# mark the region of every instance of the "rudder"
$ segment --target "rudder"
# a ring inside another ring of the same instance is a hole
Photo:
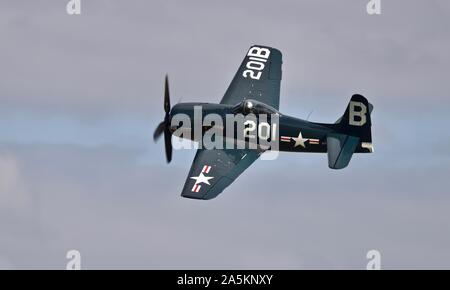
[[[352,96],[344,114],[337,123],[337,131],[342,134],[353,136],[359,138],[361,142],[366,143],[372,143],[371,128],[371,114],[373,107],[364,96],[357,94]]]
[[[333,169],[340,169],[346,167],[350,161],[354,152],[359,152],[363,153],[368,152],[373,152],[371,129],[371,114],[373,107],[363,95],[356,94],[352,96],[344,114],[334,125],[335,133],[328,134],[327,139],[327,150],[329,167]]]

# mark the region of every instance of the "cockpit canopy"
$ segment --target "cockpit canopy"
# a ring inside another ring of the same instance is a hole
[[[240,113],[246,115],[251,113],[256,115],[261,114],[279,114],[278,110],[268,105],[258,101],[251,99],[247,99],[237,104],[233,107],[233,112],[236,113]]]

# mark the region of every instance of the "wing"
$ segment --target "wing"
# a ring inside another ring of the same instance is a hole
[[[282,62],[282,55],[280,51],[273,48],[256,45],[253,45],[249,50],[220,103],[232,105],[239,103],[244,99],[254,99],[260,101],[273,107],[279,110],[279,103],[280,85],[282,72],[281,68]]]
[[[200,148],[197,152],[190,170],[181,195],[186,198],[201,199],[211,199],[215,197],[223,191],[228,186],[246,169],[260,156],[261,152],[257,150],[241,149],[215,149],[209,150]]]

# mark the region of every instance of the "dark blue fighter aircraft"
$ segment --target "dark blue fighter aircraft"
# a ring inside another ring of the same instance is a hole
[[[211,199],[217,196],[228,186],[264,152],[268,150],[295,152],[328,153],[328,166],[332,169],[340,169],[346,167],[349,163],[353,153],[368,153],[373,152],[370,115],[373,107],[362,95],[356,94],[352,96],[344,114],[334,124],[316,123],[281,114],[278,110],[279,106],[282,58],[282,53],[278,49],[257,45],[253,45],[249,50],[226,92],[219,104],[205,103],[178,103],[171,109],[167,76],[165,82],[165,93],[164,100],[165,120],[159,124],[154,133],[154,141],[164,134],[167,163],[171,161],[172,155],[172,135],[179,129],[193,131],[194,121],[189,124],[182,123],[172,124],[172,119],[178,114],[184,114],[193,120],[195,117],[194,108],[200,108],[202,115],[215,114],[221,116],[240,114],[244,116],[251,114],[258,116],[263,114],[269,114],[278,118],[277,126],[270,122],[258,124],[258,117],[256,122],[247,121],[244,126],[245,134],[255,130],[256,136],[269,135],[272,140],[279,142],[277,148],[258,146],[254,148],[233,149],[217,148],[210,149],[202,148],[198,149],[181,194],[184,198]],[[203,126],[200,138],[213,126]],[[181,137],[196,141],[200,141],[198,137],[190,135]]]

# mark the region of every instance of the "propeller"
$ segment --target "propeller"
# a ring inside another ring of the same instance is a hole
[[[165,149],[167,163],[170,163],[172,156],[172,144],[171,140],[172,134],[170,131],[170,100],[168,80],[168,76],[166,74],[165,78],[164,95],[164,105],[165,117],[163,121],[157,126],[154,132],[153,136],[155,143],[164,133]]]

